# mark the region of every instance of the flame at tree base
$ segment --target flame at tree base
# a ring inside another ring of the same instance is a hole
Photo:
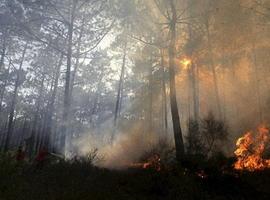
[[[237,148],[235,152],[233,153],[237,156],[237,161],[235,162],[234,167],[237,170],[246,170],[250,171],[263,170],[267,168],[270,168],[270,159],[264,159],[263,156],[266,147],[270,140],[269,135],[269,129],[264,126],[260,126],[257,131],[255,135],[255,137],[253,132],[247,132],[244,136],[238,139],[236,143]]]
[[[161,171],[161,169],[160,156],[156,154],[152,155],[154,156],[149,157],[146,161],[147,162],[138,163],[134,163],[130,165],[128,166],[132,168],[151,169],[155,169],[157,171]]]

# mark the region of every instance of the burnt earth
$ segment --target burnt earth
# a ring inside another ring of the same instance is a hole
[[[57,164],[47,165],[42,169],[38,169],[28,164],[20,164],[12,162],[7,162],[0,165],[0,200],[50,200],[54,199],[73,200],[81,199],[88,200],[104,199],[108,200],[151,199],[155,200],[164,199],[179,199],[183,200],[204,199],[209,199],[213,200],[217,199],[250,200],[270,199],[270,170],[254,172],[236,171],[230,169],[226,169],[209,167],[197,171],[194,169],[176,167],[172,167],[158,171],[154,169],[137,169],[115,170],[102,169],[94,167],[86,163],[75,163],[61,162]]]

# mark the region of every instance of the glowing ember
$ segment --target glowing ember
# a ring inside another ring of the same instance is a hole
[[[135,168],[150,169],[154,169],[158,171],[162,170],[161,169],[160,156],[156,154],[152,156],[153,157],[148,158],[146,162],[142,163],[134,163],[130,165],[130,167]]]
[[[242,137],[237,140],[236,144],[237,148],[235,152],[234,152],[237,158],[237,160],[235,164],[234,163],[234,168],[238,170],[246,170],[250,171],[261,170],[268,168],[270,168],[270,159],[263,159],[263,154],[265,150],[266,145],[268,144],[270,140],[269,135],[269,129],[263,126],[262,126],[258,128],[258,130],[255,136],[252,132],[248,132]]]
[[[184,69],[188,69],[188,68],[192,61],[190,59],[186,58],[184,58],[184,59],[180,61],[184,68]]]
[[[202,179],[206,179],[208,176],[205,172],[204,170],[200,170],[200,171],[196,173],[198,177]]]

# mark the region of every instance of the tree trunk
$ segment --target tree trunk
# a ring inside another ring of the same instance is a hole
[[[8,77],[6,77],[3,85],[0,91],[1,91],[0,98],[0,115],[2,111],[2,105],[6,89],[6,88],[8,81]],[[9,75],[9,73],[11,65],[11,61],[10,59],[7,71],[7,75]]]
[[[162,75],[162,99],[164,100],[162,100],[164,116],[164,131],[167,136],[168,130],[168,125],[167,108],[167,101],[166,84],[166,71],[164,59],[164,52],[162,48],[161,53],[161,59]]]
[[[22,146],[23,144],[24,139],[27,128],[27,120],[25,116],[23,123],[20,134],[18,137],[18,141],[17,144],[18,146]]]
[[[148,135],[152,134],[153,126],[153,76],[152,55],[151,56],[150,60],[148,64],[149,70],[148,77],[149,75],[148,80],[148,102],[149,100],[148,109],[148,120],[150,120],[146,123],[148,123]]]
[[[70,93],[70,87],[71,73],[72,57],[73,37],[74,25],[74,21],[76,6],[77,2],[78,1],[74,0],[72,2],[72,6],[70,14],[70,20],[68,26],[68,42],[67,61],[67,65],[65,81],[64,100],[63,120],[62,125],[62,132],[60,138],[60,153],[65,154],[66,144],[66,138],[67,134],[68,126],[70,122],[69,113],[70,115],[70,104],[71,100]]]
[[[192,93],[193,103],[193,114],[194,120],[198,121],[199,119],[199,103],[198,88],[197,90],[198,85],[197,83],[198,79],[196,75],[197,75],[196,72],[196,67],[194,63],[192,61],[190,71],[190,77]]]
[[[258,72],[258,68],[257,57],[256,51],[255,44],[253,44],[252,51],[253,58],[253,62],[255,70],[255,82],[256,92],[257,100],[259,115],[259,121],[260,119],[259,123],[263,123],[263,117],[262,104],[261,97],[260,84],[260,80]]]
[[[121,85],[120,94],[119,107],[118,112],[119,110],[118,115],[119,116],[121,116],[122,107],[123,99],[123,94],[124,90],[123,92],[124,87],[123,86],[124,84]]]
[[[215,97],[217,106],[218,116],[220,120],[222,117],[222,113],[220,99],[218,84],[217,76],[214,62],[213,57],[213,51],[210,37],[209,24],[208,19],[206,23],[207,39],[208,47],[210,59],[210,65],[213,77],[214,87]]]
[[[82,41],[82,37],[84,32],[84,21],[85,21],[83,18],[82,26],[81,26],[79,35],[78,40],[78,45],[76,51],[76,59],[74,67],[74,70],[71,76],[70,87],[70,95],[72,99],[73,90],[75,81],[76,74],[79,66],[80,54],[81,45]]]
[[[233,113],[233,119],[234,117],[235,121],[238,121],[239,119],[239,102],[235,97],[239,96],[239,93],[238,88],[234,87],[234,86],[239,84],[238,80],[237,82],[236,71],[236,67],[237,67],[234,61],[233,60],[233,55],[232,53],[230,54],[231,60],[230,58],[231,72],[231,79],[230,83],[232,88],[234,88],[233,91],[233,93],[234,97],[232,103],[233,101],[233,111],[232,115]]]
[[[173,0],[170,0],[170,5],[172,13],[172,18],[170,22],[170,42],[168,51],[169,57],[169,62],[170,82],[170,95],[171,111],[173,127],[175,143],[176,153],[176,159],[180,162],[184,155],[184,146],[182,132],[178,110],[178,108],[176,96],[176,92],[175,73],[175,65],[176,49],[175,44],[176,46],[176,32],[177,14],[175,6]]]
[[[35,138],[34,143],[35,141],[34,149],[32,149],[31,153],[34,153],[39,151],[39,146],[41,137],[41,133],[37,127],[38,123],[39,125],[41,120],[38,119],[41,117],[39,117],[41,113],[40,114],[41,101],[43,96],[44,84],[45,77],[44,68],[43,70],[43,74],[41,80],[39,91],[39,95],[36,104],[36,109],[33,122],[32,133],[32,138]]]
[[[1,54],[0,63],[0,73],[2,69],[2,68],[4,65],[4,61],[6,53],[6,36],[4,32],[3,38],[4,36],[4,40]]]
[[[52,145],[50,141],[50,140],[52,136],[52,121],[54,113],[55,107],[55,102],[57,93],[58,85],[60,74],[61,67],[63,59],[63,54],[61,54],[59,61],[56,67],[55,75],[53,83],[52,95],[48,104],[45,119],[46,121],[44,127],[44,131],[45,139],[44,144],[48,147],[52,149],[53,149]]]
[[[98,111],[98,105],[100,100],[98,99],[100,99],[101,87],[102,80],[104,76],[104,68],[100,69],[102,70],[100,77],[98,79],[97,89],[95,93],[94,101],[92,102],[94,102],[92,108],[91,107],[91,112],[89,121],[90,125],[93,125],[93,115],[97,113]],[[91,101],[90,98],[89,101]],[[89,93],[90,95],[90,92]]]
[[[191,91],[190,94],[192,97],[193,109],[193,116],[192,116],[195,121],[198,122],[199,118],[199,80],[198,67],[193,59],[194,56],[193,55],[194,49],[195,48],[191,47],[187,49],[188,56],[192,59],[191,61],[189,70],[190,86]],[[195,14],[194,11],[192,7],[192,2],[187,2],[188,6],[188,18],[192,19],[192,17]],[[193,43],[194,40],[193,35],[193,31],[190,23],[188,25],[189,41],[187,42]],[[191,21],[192,24],[192,20]]]
[[[45,125],[44,122],[46,121],[42,120],[39,120],[39,125],[37,130],[39,137],[37,148],[38,152],[41,148],[42,149],[46,148],[45,144],[44,146],[45,142],[44,144],[45,140],[45,133],[41,130],[43,130]],[[44,118],[44,117],[41,113],[40,119]]]
[[[124,80],[122,79],[124,79],[125,67],[126,63],[127,47],[127,41],[125,41],[123,56],[121,71],[118,87],[116,103],[114,117],[114,126],[118,125],[117,124],[117,120],[119,115],[119,110],[121,102],[120,103],[121,91],[122,85]]]
[[[19,68],[17,72],[17,77],[15,83],[14,91],[12,100],[11,105],[11,107],[9,117],[8,126],[7,135],[4,147],[4,151],[7,152],[10,145],[11,140],[13,131],[13,122],[15,109],[17,101],[17,97],[20,81],[20,75],[22,68],[25,56],[25,55],[27,48],[27,44],[25,44],[23,51],[21,60]]]

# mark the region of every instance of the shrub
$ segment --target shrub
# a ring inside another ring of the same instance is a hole
[[[199,121],[193,120],[189,120],[188,125],[188,135],[186,140],[187,142],[187,154],[190,155],[203,155],[209,157],[210,157],[216,153],[222,151],[222,145],[226,142],[227,142],[228,133],[228,129],[224,121],[218,120],[216,119],[212,113],[209,113],[206,117]]]

